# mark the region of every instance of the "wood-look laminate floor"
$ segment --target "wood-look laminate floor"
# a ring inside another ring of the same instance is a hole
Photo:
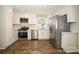
[[[6,49],[6,53],[13,54],[48,54],[59,53],[63,53],[65,52],[61,49],[57,49],[52,46],[49,41],[50,40],[30,40],[32,41],[24,40],[20,40],[18,41]]]

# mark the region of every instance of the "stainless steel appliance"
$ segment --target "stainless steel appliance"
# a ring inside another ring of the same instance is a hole
[[[56,16],[51,17],[50,21],[51,19],[51,23],[49,27],[50,29],[50,42],[55,46],[53,47],[60,48],[61,48],[61,32],[69,32],[70,30],[70,25],[71,24],[67,23],[67,15],[60,16],[56,15]]]
[[[20,18],[20,23],[27,23],[28,22],[28,18]]]
[[[27,38],[27,32],[21,31],[19,32],[18,33],[18,38]]]
[[[38,40],[38,30],[31,30],[31,40]]]
[[[18,29],[18,38],[28,38],[28,34],[27,29],[28,31],[29,27],[23,26],[22,25],[21,29]]]

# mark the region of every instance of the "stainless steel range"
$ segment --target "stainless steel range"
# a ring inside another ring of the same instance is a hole
[[[29,27],[23,26],[22,25],[21,29],[18,29],[18,38],[28,38],[28,34],[27,29],[28,31]]]

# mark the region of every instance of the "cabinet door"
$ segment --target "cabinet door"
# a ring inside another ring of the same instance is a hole
[[[41,32],[42,36],[42,40],[43,38],[45,41],[46,37],[47,34],[45,30],[42,30],[42,34]]]
[[[43,39],[47,40],[48,38],[49,40],[49,30],[44,30],[43,33]]]
[[[30,15],[28,15],[29,24],[32,24],[33,19],[32,21],[32,16]]]
[[[43,30],[38,30],[38,39],[41,40],[43,39],[43,34],[44,36]]]
[[[36,15],[33,15],[33,18],[32,16],[33,20],[32,24],[36,24]]]
[[[13,24],[20,24],[20,14],[15,12],[13,14]]]
[[[38,33],[38,39],[41,40],[45,40],[49,39],[49,31],[47,30],[39,30]]]
[[[31,40],[31,30],[28,30],[28,40]]]
[[[63,45],[61,45],[63,49],[67,52],[72,52],[76,51],[76,46],[77,34],[76,33],[66,32],[62,32],[62,38],[61,42],[62,40],[61,44]]]
[[[67,22],[77,22],[77,7],[75,6],[70,6],[69,8],[68,6],[67,18]]]
[[[29,24],[36,24],[36,15],[32,14],[33,15],[29,15]]]

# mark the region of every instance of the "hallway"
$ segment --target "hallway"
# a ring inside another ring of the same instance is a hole
[[[24,40],[19,40],[13,44],[6,49],[6,53],[11,54],[48,54],[59,53],[63,53],[65,52],[61,49],[57,49],[52,46],[48,40],[34,40],[30,41]]]

